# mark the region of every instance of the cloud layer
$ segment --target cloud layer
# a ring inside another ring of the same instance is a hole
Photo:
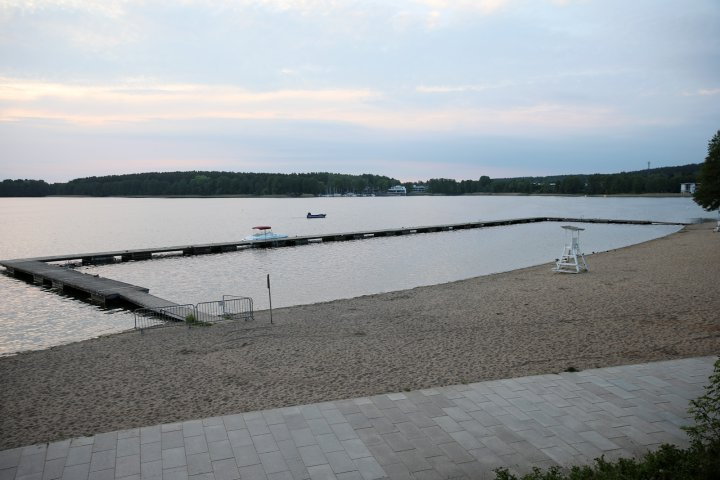
[[[148,169],[213,168],[283,171],[325,170],[382,173],[406,179],[421,175],[467,178],[489,173],[542,174],[628,169],[651,158],[657,163],[678,164],[701,161],[706,143],[719,125],[720,6],[713,0],[700,0],[678,7],[653,1],[414,0],[353,2],[334,0],[185,0],[173,3],[150,0],[101,1],[97,0],[7,0],[0,4],[0,135],[7,153],[0,158],[0,178],[51,174],[62,180],[88,172],[113,173],[141,165]]]

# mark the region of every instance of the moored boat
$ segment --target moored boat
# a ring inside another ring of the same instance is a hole
[[[288,235],[284,234],[280,234],[272,232],[271,226],[255,226],[252,230],[258,230],[258,232],[244,238],[244,240],[251,241],[261,241],[281,239],[288,238]]]

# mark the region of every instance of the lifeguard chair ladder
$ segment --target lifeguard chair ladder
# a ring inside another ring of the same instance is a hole
[[[583,254],[580,250],[579,243],[579,237],[580,233],[584,228],[566,225],[561,227],[566,230],[566,238],[570,242],[565,244],[562,255],[556,263],[556,267],[552,270],[561,273],[580,273],[584,271],[588,271],[588,267]]]

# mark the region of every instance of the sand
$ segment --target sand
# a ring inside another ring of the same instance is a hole
[[[119,334],[0,359],[0,449],[128,428],[270,408],[502,378],[626,364],[720,353],[720,234],[712,232],[712,224],[705,223],[647,243],[588,256],[591,272],[577,275],[551,273],[551,264],[434,286],[275,310],[273,326],[266,311],[257,313],[255,322],[198,328],[176,327]]]

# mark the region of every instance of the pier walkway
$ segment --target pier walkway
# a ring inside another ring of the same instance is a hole
[[[607,459],[638,456],[667,442],[686,448],[689,439],[680,427],[691,423],[686,413],[689,401],[703,394],[715,357],[702,357],[565,373],[500,380],[257,411],[136,428],[0,451],[0,480],[209,480],[264,479],[284,480],[319,479],[494,479],[493,468],[505,467],[516,473],[527,473],[534,467],[583,465],[602,455]]]
[[[307,244],[313,242],[326,242],[345,241],[423,233],[439,232],[545,222],[622,224],[633,225],[687,225],[683,223],[659,222],[644,220],[567,218],[552,217],[534,217],[516,219],[483,221],[427,226],[409,227],[292,237],[263,241],[258,240],[176,246],[154,248],[87,253],[82,253],[10,260],[0,260],[0,264],[6,268],[9,274],[31,281],[37,284],[51,286],[58,291],[78,294],[87,297],[93,302],[103,305],[110,301],[121,300],[142,308],[153,308],[176,305],[175,303],[150,295],[149,289],[92,275],[85,274],[53,264],[61,262],[80,262],[84,265],[132,261],[148,260],[157,255],[177,254],[186,255],[196,255],[229,252],[247,248],[287,247]]]

